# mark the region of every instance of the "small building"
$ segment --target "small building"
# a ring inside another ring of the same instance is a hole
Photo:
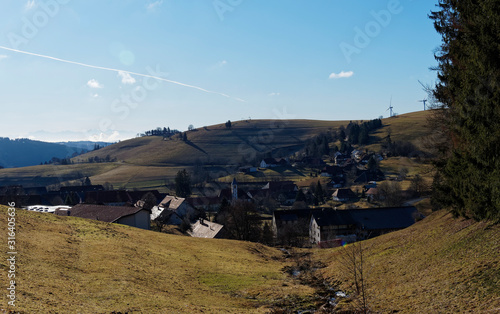
[[[332,194],[332,198],[334,201],[347,202],[355,200],[357,197],[355,193],[349,188],[339,188]]]
[[[260,168],[269,168],[281,166],[285,166],[289,163],[287,159],[283,158],[265,158],[259,163]]]
[[[370,202],[378,199],[379,196],[378,189],[379,188],[373,187],[367,190],[365,194],[368,201],[370,201]]]
[[[77,217],[101,221],[105,222],[122,224],[147,230],[150,230],[150,211],[139,207],[109,206],[86,204],[78,204],[69,210],[59,210],[55,212],[58,215]]]
[[[304,238],[308,238],[309,222],[311,215],[311,209],[292,209],[290,210],[276,210],[273,212],[272,225],[273,237],[277,243],[289,245],[296,245]]]
[[[359,239],[364,239],[374,237],[383,234],[409,227],[415,223],[415,217],[418,213],[417,209],[413,206],[408,206],[406,207],[384,207],[380,208],[358,209],[349,210],[352,217],[356,222],[358,230],[357,233]]]
[[[415,223],[415,217],[418,213],[417,209],[412,206],[407,207],[393,207],[343,210],[336,210],[328,209],[320,211],[314,211],[311,216],[309,234],[311,243],[319,245],[321,247],[328,247],[337,246],[342,243],[348,243],[360,240],[375,237],[390,232],[403,229],[408,227]]]
[[[337,246],[343,242],[346,243],[356,242],[356,221],[351,216],[349,210],[341,210],[325,209],[323,210],[313,212],[310,219],[309,234],[311,243],[320,245],[322,247],[330,247]]]
[[[224,226],[201,218],[197,221],[191,225],[191,230],[187,232],[190,236],[200,238],[215,238],[219,239],[226,238],[225,233]]]
[[[193,219],[196,214],[196,209],[185,200],[187,199],[174,196],[167,196],[159,203],[161,204],[153,209],[151,215],[151,220],[161,221],[165,224],[180,225],[184,219]]]

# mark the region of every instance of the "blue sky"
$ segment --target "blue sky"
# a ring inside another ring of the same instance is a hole
[[[432,54],[441,41],[427,16],[435,7],[436,1],[416,0],[365,1],[337,0],[300,1],[296,0],[162,0],[154,1],[120,0],[99,1],[55,0],[5,0],[0,11],[0,90],[2,97],[2,121],[0,136],[13,138],[24,137],[50,141],[69,140],[122,140],[149,129],[166,126],[185,131],[190,123],[197,127],[243,119],[275,119],[284,118],[335,120],[371,119],[386,115],[391,97],[395,112],[402,114],[423,109],[418,101],[426,96],[418,82],[432,84],[436,79],[435,73],[428,68],[436,64]]]

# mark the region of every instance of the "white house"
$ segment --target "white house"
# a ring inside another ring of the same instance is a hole
[[[153,208],[151,215],[151,220],[161,220],[164,224],[180,225],[185,218],[189,219],[193,217],[196,211],[194,207],[187,202],[185,198],[182,198],[174,196],[166,196],[160,203],[160,204],[157,208]]]

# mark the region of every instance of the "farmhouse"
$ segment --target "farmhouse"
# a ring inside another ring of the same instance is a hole
[[[150,211],[139,207],[108,206],[85,204],[79,204],[68,210],[60,211],[56,211],[56,214],[61,215],[84,218],[89,219],[113,223],[117,223],[139,228],[149,230],[150,228]]]
[[[197,222],[191,225],[191,231],[188,231],[188,234],[193,237],[204,238],[215,238],[220,239],[226,237],[223,225],[219,224],[200,218]]]
[[[417,209],[413,206],[409,206],[407,207],[387,207],[379,208],[361,209],[349,210],[352,217],[356,222],[358,231],[357,232],[358,238],[363,239],[374,237],[382,234],[406,228],[415,223],[415,217],[418,213]]]
[[[309,209],[292,209],[290,210],[277,210],[273,212],[272,229],[275,242],[288,245],[300,245],[300,243],[296,243],[302,238],[307,238],[309,230],[309,223],[312,211]]]
[[[349,210],[341,210],[326,209],[313,212],[310,219],[309,234],[311,243],[324,247],[338,246],[342,241],[348,243],[356,241],[356,221],[351,216]]]
[[[356,199],[356,196],[354,192],[349,188],[339,188],[332,194],[332,198],[334,201],[347,202],[351,201]]]
[[[160,203],[158,207],[153,208],[151,215],[151,220],[161,221],[166,224],[180,225],[184,219],[190,219],[194,217],[196,213],[195,208],[188,203],[185,198],[182,198],[174,196],[166,196]]]
[[[386,233],[406,228],[412,225],[415,221],[415,216],[418,212],[414,206],[408,207],[393,207],[345,210],[334,210],[330,209],[313,212],[310,219],[309,234],[311,243],[319,245],[320,247],[339,246],[342,242],[347,243],[377,236]]]
[[[280,166],[285,166],[289,163],[286,159],[282,158],[266,158],[261,161],[259,166],[262,168],[270,168]]]

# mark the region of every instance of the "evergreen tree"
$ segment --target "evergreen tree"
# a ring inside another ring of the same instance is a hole
[[[92,185],[91,181],[88,176],[87,176],[84,181],[83,184],[84,186],[88,186]]]
[[[316,198],[317,198],[319,203],[323,203],[324,201],[324,193],[323,189],[319,180],[318,180],[315,192]]]
[[[175,187],[176,195],[183,198],[188,197],[191,193],[191,181],[189,173],[184,169],[183,170],[178,172],[175,178]]]
[[[500,40],[500,2],[491,0],[470,1],[440,0],[438,5],[440,9],[430,15],[436,29],[442,36],[442,44],[435,56],[438,62],[437,72],[439,80],[433,91],[433,95],[439,104],[435,121],[446,132],[448,145],[440,148],[440,160],[436,163],[438,172],[433,185],[433,202],[449,209],[457,216],[471,217],[477,220],[488,219],[500,221],[500,143]]]

